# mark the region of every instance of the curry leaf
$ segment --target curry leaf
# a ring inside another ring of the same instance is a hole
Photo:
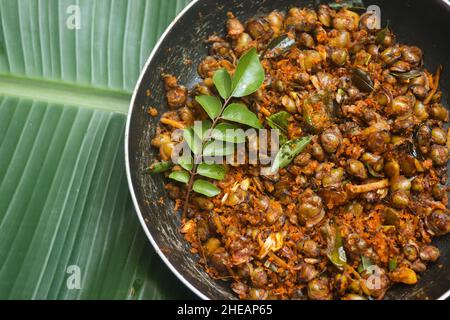
[[[288,137],[277,129],[276,129],[278,133],[279,145],[283,145],[287,143],[288,141]]]
[[[173,167],[173,163],[170,161],[160,161],[162,162],[158,162],[154,163],[144,170],[144,173],[155,174],[162,173],[169,170]]]
[[[202,145],[201,141],[192,128],[188,128],[183,130],[183,137],[185,141],[188,145],[192,152],[197,155],[201,153]]]
[[[289,112],[284,111],[282,111],[272,115],[266,119],[269,125],[272,129],[274,129],[278,130],[279,144],[284,145],[288,140],[287,136],[288,132],[288,127],[289,123],[288,120],[290,116]]]
[[[329,259],[338,269],[342,270],[345,265],[346,265],[347,261],[346,253],[343,246],[343,242],[342,237],[338,228],[332,223],[327,225],[326,224],[327,247],[326,251]]]
[[[211,133],[211,137],[217,140],[229,142],[234,143],[244,143],[246,140],[244,131],[235,125],[234,124],[226,123],[221,123],[216,126],[216,127]]]
[[[397,260],[395,258],[391,258],[389,261],[389,266],[388,264],[389,270],[390,271],[394,271],[397,267]]]
[[[288,51],[294,46],[296,42],[295,39],[290,38],[288,35],[285,34],[280,36],[273,39],[269,44],[265,52],[262,56],[265,58],[275,58]]]
[[[375,265],[374,264],[371,259],[365,256],[361,256],[361,263],[358,269],[358,272],[361,273],[368,270],[371,266]]]
[[[339,268],[343,268],[346,264],[347,260],[345,251],[343,245],[342,237],[341,237],[339,233],[336,238],[335,245],[334,249],[331,252],[329,256],[330,261],[337,267]]]
[[[220,113],[222,106],[220,99],[214,96],[213,96],[202,95],[195,98],[197,102],[201,105],[208,115],[212,120],[216,119],[220,114]]]
[[[184,171],[173,171],[169,176],[170,179],[186,184],[188,183],[190,179],[190,175],[188,172]]]
[[[362,0],[343,0],[338,2],[332,3],[329,4],[330,7],[335,10],[339,10],[343,8],[350,9],[355,9],[353,10],[360,9],[366,9]]]
[[[193,164],[194,162],[192,156],[189,154],[187,154],[182,156],[177,159],[177,164],[181,166],[184,169],[188,171],[191,171],[193,168]]]
[[[234,149],[234,144],[227,142],[216,140],[210,142],[204,147],[203,151],[203,155],[207,157],[218,157],[231,155],[234,153],[235,147]]]
[[[211,164],[201,163],[198,167],[196,172],[200,175],[217,180],[223,180],[227,171],[223,165],[215,164]]]
[[[257,91],[262,84],[264,80],[265,75],[264,70],[259,60],[258,54],[255,48],[253,48],[240,58],[232,82],[232,97],[241,97],[249,95]]]
[[[399,73],[401,72],[391,72],[391,76],[392,75],[397,78],[404,79],[408,80],[416,78],[422,75],[423,74],[421,71],[417,70],[410,70],[412,71],[405,72]]]
[[[209,129],[210,129],[212,125],[211,121],[207,120],[203,121],[197,121],[195,122],[193,127],[192,127],[194,132],[199,139],[203,141],[206,137]]]
[[[388,26],[386,26],[386,27],[382,29],[376,34],[375,41],[380,44],[384,41],[385,37],[390,33]]]
[[[239,103],[231,103],[224,111],[222,117],[223,119],[239,123],[250,126],[254,128],[263,128],[259,121],[258,117],[252,112],[243,104]]]
[[[208,197],[213,197],[219,194],[220,194],[221,191],[218,187],[211,183],[207,181],[200,179],[199,179],[194,182],[193,189],[196,193],[202,194]]]
[[[367,72],[361,69],[357,68],[353,68],[352,71],[352,81],[355,86],[361,91],[371,93],[374,89],[374,85],[372,80]]]
[[[289,124],[288,119],[290,118],[290,114],[286,111],[282,111],[272,115],[266,119],[269,125],[272,129],[276,129],[280,130],[283,134],[287,135],[288,131],[288,126]]]
[[[311,137],[307,136],[309,137],[304,137],[297,139],[289,141],[282,146],[278,152],[272,165],[271,170],[273,172],[277,172],[281,168],[283,168],[290,164],[297,155],[304,150],[307,145],[311,142]]]
[[[221,97],[225,100],[229,98],[231,94],[232,86],[232,81],[230,76],[227,70],[225,69],[219,69],[214,73],[213,77],[213,81]]]

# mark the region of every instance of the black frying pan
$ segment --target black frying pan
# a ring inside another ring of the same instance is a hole
[[[148,237],[156,250],[167,265],[181,281],[200,297],[204,299],[235,299],[227,282],[213,280],[197,263],[198,257],[190,253],[190,247],[179,232],[180,224],[180,214],[175,213],[173,204],[167,197],[162,176],[150,176],[142,174],[143,169],[147,167],[157,156],[150,146],[150,141],[154,134],[158,119],[149,117],[146,111],[146,106],[154,106],[161,112],[166,110],[165,93],[160,75],[162,69],[179,77],[182,84],[190,87],[200,80],[195,67],[208,52],[204,41],[210,34],[223,32],[227,11],[231,11],[243,21],[258,14],[265,14],[275,9],[284,10],[294,5],[300,7],[329,1],[285,0],[197,0],[190,4],[177,18],[162,37],[152,54],[137,85],[131,104],[125,138],[127,174],[131,193],[139,218]],[[424,50],[426,67],[430,70],[435,70],[439,64],[443,64],[444,68],[441,84],[444,95],[444,104],[448,105],[450,86],[450,6],[442,0],[365,0],[366,5],[374,4],[380,6],[384,26],[389,20],[389,26],[398,36],[401,42],[418,46]],[[405,286],[397,285],[388,292],[386,299],[445,299],[450,293],[450,251],[448,236],[436,240],[435,244],[440,248],[442,255],[436,264],[431,264],[416,286]],[[184,62],[185,57],[191,59],[193,64],[188,66]],[[157,201],[162,197],[164,205]],[[150,96],[145,95],[147,90],[151,92]]]

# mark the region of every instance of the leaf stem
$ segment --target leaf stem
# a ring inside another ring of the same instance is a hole
[[[189,171],[190,177],[189,181],[187,185],[186,193],[183,208],[182,219],[186,219],[190,196],[192,190],[199,163],[201,155],[195,155],[193,170]],[[212,132],[215,128],[222,117],[222,114],[232,98],[232,95],[225,100],[220,112],[218,116],[214,119],[206,137],[203,137],[201,143],[203,149],[206,143],[211,137]]]

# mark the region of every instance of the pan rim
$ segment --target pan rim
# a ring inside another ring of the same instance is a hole
[[[175,267],[168,259],[162,251],[160,250],[158,245],[149,230],[143,216],[134,190],[129,159],[129,135],[131,123],[131,119],[133,114],[136,97],[140,87],[141,87],[144,75],[153,59],[166,37],[180,18],[196,4],[201,0],[193,0],[181,11],[169,25],[159,39],[142,69],[139,78],[137,82],[130,102],[124,136],[125,140],[124,146],[125,150],[125,156],[126,172],[129,191],[140,223],[146,235],[154,249],[165,264],[180,281],[200,298],[203,300],[210,300],[210,298],[208,297],[191,284]]]
[[[150,232],[140,208],[138,200],[136,196],[131,175],[131,171],[129,157],[129,135],[132,117],[137,94],[142,84],[143,78],[150,64],[167,36],[178,21],[193,7],[202,0],[192,0],[174,19],[168,26],[155,45],[149,57],[140,72],[140,75],[133,92],[128,111],[124,137],[125,164],[128,187],[133,203],[137,215],[143,230],[156,252],[170,270],[179,280],[202,300],[210,300],[210,298],[204,294],[193,285],[178,271],[161,250]],[[446,292],[435,300],[447,300],[450,296],[450,287]],[[441,1],[450,8],[450,0],[439,0]]]

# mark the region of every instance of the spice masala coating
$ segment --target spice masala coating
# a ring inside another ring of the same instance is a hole
[[[251,48],[257,48],[265,74],[264,84],[254,94],[240,99],[255,113],[263,126],[269,128],[266,119],[281,111],[289,112],[287,136],[289,140],[310,136],[312,141],[290,164],[276,173],[265,175],[258,164],[226,165],[227,173],[222,181],[213,182],[222,192],[212,199],[193,193],[180,230],[199,257],[199,262],[213,278],[228,281],[234,293],[241,299],[382,299],[389,288],[397,283],[413,285],[418,282],[430,263],[439,263],[440,250],[431,244],[433,237],[442,236],[450,231],[447,190],[448,133],[445,127],[448,120],[448,111],[441,103],[439,80],[442,69],[428,71],[423,67],[423,50],[413,45],[400,43],[389,29],[372,29],[373,16],[344,9],[337,11],[323,4],[314,9],[293,7],[286,12],[276,11],[243,22],[229,12],[225,26],[226,34],[209,36],[209,54],[197,67],[202,81],[188,91],[173,75],[163,74],[169,110],[162,115],[152,146],[160,150],[160,160],[169,160],[178,138],[172,135],[173,130],[192,126],[194,121],[207,119],[207,114],[194,98],[200,94],[217,95],[212,78],[215,71],[224,68],[233,76],[239,58]],[[184,204],[186,185],[171,181],[165,187],[179,210]],[[248,149],[258,149],[258,138],[247,141]]]

